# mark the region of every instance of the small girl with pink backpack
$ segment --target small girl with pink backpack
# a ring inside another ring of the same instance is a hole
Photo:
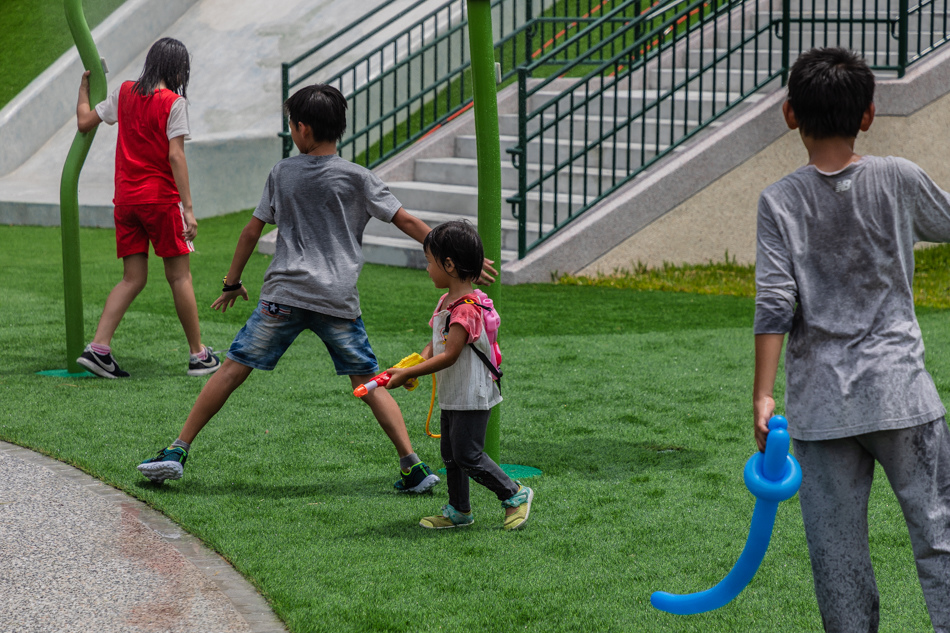
[[[501,355],[497,343],[497,333],[500,320],[489,298],[472,286],[481,273],[484,259],[482,243],[474,226],[467,221],[453,221],[441,224],[431,231],[423,242],[429,275],[436,287],[448,290],[439,300],[430,323],[433,332],[432,339],[422,352],[425,362],[406,368],[389,368],[390,380],[385,388],[394,390],[411,378],[435,373],[441,416],[441,453],[446,469],[449,503],[442,507],[442,515],[425,517],[419,522],[422,527],[433,529],[455,528],[470,525],[474,522],[469,495],[469,477],[494,492],[505,510],[504,529],[511,530],[521,528],[528,519],[534,494],[532,489],[512,480],[483,450],[491,409],[502,400],[499,383]]]

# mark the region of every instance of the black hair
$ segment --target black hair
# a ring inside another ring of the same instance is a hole
[[[447,260],[451,258],[459,279],[465,281],[478,279],[482,271],[484,260],[484,254],[482,242],[475,227],[469,222],[465,220],[455,220],[440,224],[430,231],[423,241],[423,249],[444,268]]]
[[[184,44],[178,40],[171,38],[162,38],[153,44],[147,54],[143,70],[140,76],[133,86],[133,91],[143,96],[149,96],[157,90],[160,83],[164,82],[167,89],[186,97],[186,91],[190,76],[190,56]]]
[[[803,134],[816,139],[836,137],[857,137],[863,116],[873,102],[875,82],[874,76],[867,64],[858,54],[844,48],[816,48],[803,53],[793,65],[788,81],[788,101]]]
[[[316,84],[302,88],[287,99],[284,105],[284,112],[293,124],[303,123],[312,128],[314,141],[329,141],[338,142],[342,137],[346,128],[346,117],[347,101],[341,92],[335,87],[325,84]]]

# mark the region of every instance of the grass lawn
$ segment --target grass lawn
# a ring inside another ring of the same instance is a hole
[[[772,544],[758,575],[734,603],[710,614],[682,617],[657,612],[648,604],[651,591],[694,592],[711,587],[730,570],[745,543],[754,500],[742,484],[741,469],[754,450],[750,420],[753,303],[750,298],[584,286],[539,285],[504,288],[500,306],[506,378],[502,414],[502,462],[540,467],[544,475],[528,481],[537,491],[531,522],[522,532],[502,532],[500,506],[486,490],[473,485],[474,526],[465,530],[429,532],[416,524],[447,501],[444,483],[432,494],[404,498],[390,491],[397,469],[395,453],[365,406],[350,395],[347,379],[336,377],[325,351],[314,336],[302,335],[273,373],[255,372],[196,441],[182,480],[154,487],[137,473],[135,465],[174,438],[205,380],[184,376],[187,351],[158,260],[153,258],[152,281],[127,315],[113,342],[117,357],[134,378],[116,381],[40,377],[36,371],[65,367],[61,259],[58,228],[0,227],[0,437],[68,462],[156,507],[222,554],[258,587],[292,631],[820,631],[799,509],[795,500],[780,505]],[[426,323],[437,294],[424,272],[367,265],[361,281],[363,314],[378,357],[386,364],[421,348],[428,337]],[[872,550],[881,593],[883,632],[930,630],[903,520],[881,472],[870,503]],[[193,267],[205,341],[225,349],[247,316],[250,303],[222,315],[209,309],[248,213],[202,220]],[[120,274],[111,230],[82,230],[85,331],[90,338],[106,295]],[[943,394],[950,394],[950,334],[945,311],[924,308],[919,316],[929,351],[927,364]],[[438,442],[423,435],[429,384],[426,379],[418,392],[398,394],[417,453],[439,468]],[[269,258],[255,254],[243,278],[256,293]]]
[[[63,0],[1,0],[0,5],[0,109],[11,100],[36,77],[71,47],[74,43],[66,22]],[[92,29],[123,3],[123,0],[81,0],[88,25]],[[78,89],[78,77],[76,83]]]

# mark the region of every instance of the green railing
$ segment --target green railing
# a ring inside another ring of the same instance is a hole
[[[763,88],[784,85],[790,64],[800,51],[816,46],[843,45],[862,52],[874,69],[903,75],[906,67],[948,41],[947,0],[929,0],[911,5],[908,0],[836,0],[832,2],[773,0],[495,0],[491,4],[500,85],[517,81],[519,112],[517,143],[506,148],[517,171],[517,192],[507,198],[519,226],[519,258]],[[304,82],[320,81],[338,86],[350,102],[349,128],[338,147],[342,157],[373,168],[466,110],[472,103],[464,0],[451,0],[437,6],[396,35],[329,77],[322,77],[345,53],[326,54],[327,45],[364,22],[360,19],[282,68],[284,98]],[[362,36],[366,41],[423,5],[417,0],[386,23]],[[293,149],[284,121],[284,156]]]
[[[892,5],[855,1],[792,6],[791,0],[774,4],[753,0],[665,0],[628,22],[624,28],[608,32],[574,56],[565,53],[602,26],[594,22],[543,55],[518,68],[519,102],[518,143],[507,150],[518,173],[518,192],[507,199],[519,224],[519,258],[767,85],[784,85],[790,63],[799,52],[815,46],[844,45],[862,52],[874,69],[904,73],[907,66],[947,41],[946,0],[909,6],[907,0]],[[601,19],[610,19],[632,2],[614,5]],[[553,73],[551,59],[565,60]]]
[[[315,59],[321,58],[329,45],[363,21],[358,20],[292,61],[282,64],[283,99],[287,98],[296,86],[316,81],[337,86],[350,102],[347,133],[339,144],[340,155],[369,168],[379,164],[470,107],[472,102],[466,8],[463,0],[451,0],[436,7],[395,36],[328,77],[320,76],[343,57],[343,52],[330,55],[316,66],[306,67]],[[590,24],[588,41],[578,44],[582,48],[620,27],[634,15],[631,9],[608,20],[597,17],[611,0],[493,0],[491,4],[495,41],[495,58],[500,65],[499,80],[502,84],[514,81],[518,66],[540,55],[565,33]],[[292,149],[287,120],[281,134],[284,139],[284,157],[289,156]],[[558,57],[546,57],[541,66],[557,68],[562,62]],[[422,3],[415,2],[389,22],[409,14]],[[368,39],[382,30],[381,26],[362,37]]]

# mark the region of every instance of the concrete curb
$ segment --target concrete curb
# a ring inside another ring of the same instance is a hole
[[[274,614],[262,596],[223,558],[205,547],[199,539],[183,531],[178,525],[140,501],[136,500],[71,466],[21,447],[0,441],[0,455],[20,460],[31,466],[49,470],[71,490],[74,483],[78,495],[94,495],[108,504],[120,508],[123,521],[134,521],[156,535],[203,575],[206,581],[222,592],[253,633],[285,633],[287,629]],[[116,611],[120,610],[121,605],[116,605]]]

